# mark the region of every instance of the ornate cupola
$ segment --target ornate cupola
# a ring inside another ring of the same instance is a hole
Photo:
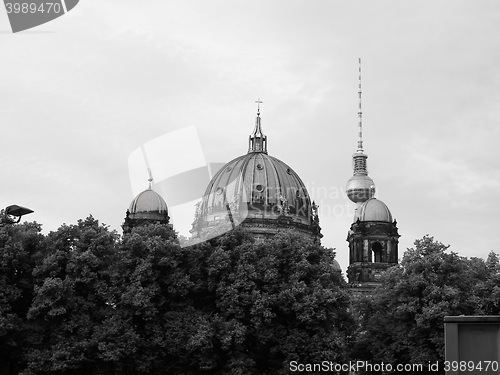
[[[398,241],[399,235],[396,221],[393,220],[391,212],[385,203],[375,198],[370,198],[358,208],[356,221],[351,225],[347,239],[349,243],[349,267],[347,273],[349,282],[352,286],[368,288],[372,288],[376,285],[382,274],[389,267],[398,263]]]
[[[263,134],[260,113],[260,100],[257,100],[258,108],[254,130],[249,138],[249,148],[247,153],[230,161],[215,174],[208,186],[198,210],[192,230],[193,236],[204,237],[203,233],[214,232],[216,227],[223,232],[240,225],[246,228],[259,240],[274,235],[281,229],[292,229],[300,231],[317,240],[321,238],[317,207],[311,200],[304,184],[296,172],[289,166],[282,161],[269,155],[267,151],[267,137]]]
[[[125,234],[131,231],[133,227],[156,223],[167,225],[173,227],[169,223],[168,209],[165,200],[156,192],[152,188],[152,179],[150,176],[149,181],[149,187],[134,198],[126,212],[126,216],[122,227]]]
[[[375,198],[375,186],[372,179],[368,175],[366,163],[367,155],[364,154],[362,136],[361,85],[361,62],[359,59],[359,82],[358,145],[357,150],[353,157],[353,165],[354,173],[347,183],[346,192],[350,200],[357,204],[353,222],[348,233],[347,240],[349,244],[349,266],[347,272],[349,284],[353,289],[355,293],[370,293],[376,286],[383,272],[393,265],[398,264],[398,229],[390,211],[386,204]]]

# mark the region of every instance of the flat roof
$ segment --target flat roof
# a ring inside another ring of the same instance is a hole
[[[469,316],[462,315],[458,316],[445,316],[444,319],[445,323],[450,322],[459,323],[463,322],[464,323],[500,323],[500,315],[490,316],[492,315],[484,316]]]

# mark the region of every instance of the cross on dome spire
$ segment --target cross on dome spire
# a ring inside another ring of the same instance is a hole
[[[260,98],[256,99],[258,100],[254,102],[258,104],[257,113],[259,116],[260,114],[260,104],[263,103],[260,99]]]
[[[260,104],[263,103],[259,98],[254,102],[258,104],[256,121],[253,133],[249,137],[249,148],[248,153],[257,152],[261,152],[267,154],[267,138],[264,134],[261,127],[260,108]]]

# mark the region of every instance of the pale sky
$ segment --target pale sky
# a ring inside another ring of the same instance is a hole
[[[387,204],[400,227],[400,256],[417,239],[428,233],[463,256],[486,257],[490,250],[500,252],[497,238],[500,208],[500,166],[498,146],[500,132],[500,3],[496,0],[402,1],[344,0],[170,1],[82,0],[71,12],[49,23],[12,35],[6,12],[0,11],[0,107],[2,135],[0,205],[20,204],[36,211],[25,219],[42,223],[45,233],[91,215],[121,232],[124,215],[133,197],[127,159],[139,146],[175,130],[195,125],[207,162],[226,162],[246,152],[256,113],[255,99],[261,98],[262,127],[268,138],[268,153],[284,161],[300,175],[319,207],[324,246],[336,248],[337,258],[344,270],[348,264],[347,234],[355,207],[344,195],[345,184],[352,174],[351,157],[357,146],[358,57],[362,58],[364,143],[370,174],[377,187],[377,197]]]

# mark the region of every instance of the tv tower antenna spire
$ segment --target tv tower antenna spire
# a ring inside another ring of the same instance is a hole
[[[358,93],[359,97],[358,121],[358,143],[357,152],[359,152],[363,153],[363,149],[362,130],[362,99],[361,72],[361,58],[358,58],[359,64],[359,89]]]

